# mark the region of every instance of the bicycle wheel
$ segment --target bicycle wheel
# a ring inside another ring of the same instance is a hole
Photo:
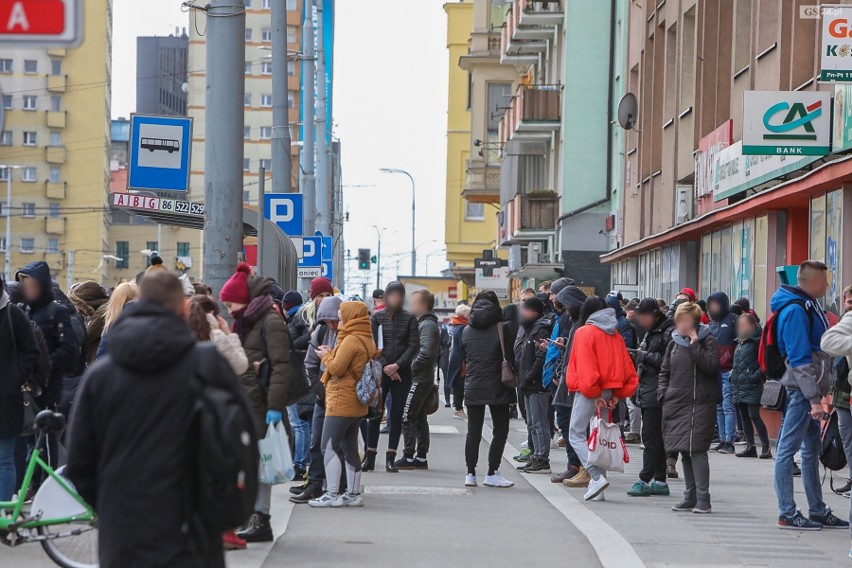
[[[66,568],[95,568],[99,567],[98,554],[98,530],[93,522],[81,522],[59,525],[37,527],[39,534],[47,538],[41,541],[42,546],[49,557],[59,566]]]

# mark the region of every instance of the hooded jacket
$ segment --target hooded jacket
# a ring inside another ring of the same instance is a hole
[[[628,349],[636,349],[638,345],[637,337],[635,330],[626,317],[617,296],[613,295],[609,295],[604,299],[608,306],[614,310],[617,323],[617,330],[622,337]]]
[[[734,403],[740,404],[759,405],[763,390],[764,376],[758,362],[758,352],[762,328],[758,325],[754,334],[746,339],[738,338],[738,343],[734,355],[733,366],[730,378]]]
[[[557,295],[557,301],[564,307],[565,311],[559,320],[560,336],[565,338],[565,347],[561,351],[560,356],[555,361],[553,380],[559,381],[554,398],[554,405],[561,406],[571,406],[573,401],[573,393],[569,392],[567,381],[562,380],[566,375],[566,371],[570,360],[575,332],[580,328],[579,319],[579,311],[587,297],[581,289],[573,285],[567,285]],[[549,350],[555,348],[551,343]]]
[[[502,324],[502,311],[500,306],[488,300],[477,300],[472,306],[469,324],[462,333],[460,348],[460,354],[466,363],[464,399],[467,405],[509,405],[517,402],[516,390],[507,388],[502,384],[501,375],[503,352],[513,369],[515,365],[513,346],[513,338],[504,333],[504,343],[501,349],[497,326]]]
[[[432,311],[420,317],[418,321],[419,345],[419,350],[411,365],[412,373],[412,379],[414,383],[434,383],[435,377],[435,368],[439,355],[441,339],[437,317]]]
[[[399,374],[404,379],[411,377],[411,364],[416,356],[419,345],[419,332],[417,319],[409,312],[403,309],[392,310],[387,306],[371,314],[371,324],[374,340],[379,344],[378,332],[381,326],[382,336],[380,361],[383,367],[395,363],[399,365]],[[386,299],[391,292],[401,292],[404,299],[405,289],[401,283],[395,281],[388,284],[385,294]]]
[[[548,385],[543,384],[543,370],[546,353],[538,347],[540,340],[550,336],[553,321],[547,316],[543,316],[532,322],[522,325],[518,339],[515,343],[515,356],[518,378],[518,387],[525,393],[539,393],[548,392]]]
[[[111,326],[110,337],[112,348],[109,354],[96,362],[82,380],[70,426],[67,473],[81,495],[99,513],[99,565],[104,568],[128,568],[225,566],[218,535],[207,538],[212,547],[203,559],[193,553],[183,527],[187,521],[187,490],[192,487],[195,478],[190,436],[193,430],[193,409],[198,398],[189,378],[200,369],[193,353],[195,339],[190,329],[182,319],[162,306],[144,301],[127,307],[124,314]],[[205,368],[215,369],[205,380],[240,392],[238,379],[224,358],[214,353],[215,361],[206,361]]]
[[[638,367],[637,372],[639,379],[639,384],[636,398],[638,405],[642,408],[660,407],[657,392],[662,363],[668,346],[672,339],[672,334],[674,330],[674,323],[672,319],[663,317],[654,328],[647,332],[636,356]]]
[[[638,379],[633,362],[627,350],[621,335],[617,333],[617,322],[613,308],[608,308],[593,313],[584,325],[576,331],[572,348],[572,356],[569,361],[567,375],[567,385],[570,392],[578,392],[588,399],[597,399],[603,390],[611,390],[614,397],[624,399],[632,396],[636,390]]]
[[[86,354],[87,364],[91,364],[95,359],[98,351],[100,340],[103,334],[108,301],[108,297],[105,291],[97,282],[87,281],[79,284],[70,291],[68,297],[74,305],[78,313],[82,316],[86,326],[86,344],[83,349]]]
[[[664,446],[667,452],[697,452],[708,451],[713,437],[716,420],[716,404],[718,396],[718,385],[719,353],[716,341],[708,326],[702,325],[697,329],[698,341],[691,344],[689,338],[681,336],[675,329],[664,357],[659,377],[658,400],[662,403]]]
[[[366,417],[368,407],[360,402],[357,395],[356,386],[362,375],[368,361],[377,355],[378,351],[372,337],[372,333],[368,309],[363,302],[344,302],[340,309],[343,318],[338,328],[338,340],[332,352],[323,357],[322,362],[326,368],[322,380],[326,390],[325,408],[327,417]]]
[[[12,302],[0,282],[0,361],[4,361],[0,367],[0,438],[12,438],[21,435],[23,420],[23,402],[20,388],[31,375],[37,364],[40,354],[37,342],[30,323],[23,312]]]
[[[325,323],[329,321],[340,322],[338,313],[342,302],[341,298],[335,296],[324,299],[317,311],[317,318],[318,324],[310,336],[310,342],[305,360],[306,371],[311,385],[316,385],[326,369],[317,355],[315,348],[324,345],[333,348],[336,342],[338,332],[330,327]]]
[[[821,350],[821,339],[829,326],[824,312],[817,302],[798,287],[782,285],[772,298],[770,305],[772,312],[778,312],[776,324],[779,351],[786,359],[787,370],[780,381],[787,388],[798,389],[813,404],[818,404],[828,391],[831,366],[830,356]],[[790,303],[795,301],[805,303],[804,307]]]
[[[450,340],[450,352],[449,356],[446,387],[453,388],[457,381],[464,381],[464,364],[463,351],[461,343],[462,339],[462,334],[470,320],[457,316],[453,316],[447,327]]]
[[[720,363],[719,367],[721,372],[726,372],[731,370],[733,365],[733,355],[737,344],[736,323],[736,315],[730,311],[730,301],[727,295],[723,292],[717,292],[710,295],[707,299],[708,307],[708,312],[711,302],[716,302],[721,312],[716,316],[711,315],[709,324],[710,330],[716,340],[719,349],[720,359]]]

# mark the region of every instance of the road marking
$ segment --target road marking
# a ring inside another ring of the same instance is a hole
[[[526,482],[535,489],[558,511],[586,537],[604,568],[646,568],[645,564],[631,544],[614,528],[559,485],[551,483],[549,476],[522,474]],[[511,465],[513,456],[520,451],[507,441],[502,457]],[[483,427],[483,438],[490,442],[491,427],[487,423]],[[487,430],[489,439],[484,438]]]
[[[429,426],[430,434],[459,434],[459,430],[455,426],[449,425],[434,425],[430,424]]]
[[[471,495],[471,491],[459,488],[416,486],[364,486],[364,493],[373,494],[396,495],[442,496],[466,496]]]

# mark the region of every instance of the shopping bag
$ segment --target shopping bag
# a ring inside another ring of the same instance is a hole
[[[260,458],[259,477],[259,482],[268,485],[282,484],[292,480],[295,476],[294,466],[290,449],[288,436],[282,423],[278,421],[276,425],[270,424],[265,437],[258,441]]]
[[[588,466],[596,466],[605,471],[624,472],[624,463],[629,463],[629,455],[619,427],[611,422],[613,413],[609,413],[609,421],[602,420],[600,410],[596,414],[590,421],[590,435],[588,441],[589,456],[588,461]]]

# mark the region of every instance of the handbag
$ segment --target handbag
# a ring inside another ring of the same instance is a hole
[[[503,325],[501,321],[498,325],[498,334],[502,356],[501,369],[501,381],[504,387],[511,389],[516,389],[518,385],[517,375],[511,365],[508,361],[506,356],[504,336]]]
[[[779,380],[767,380],[764,385],[763,391],[761,397],[760,403],[763,408],[775,411],[782,411],[784,406],[786,395],[786,390]]]

